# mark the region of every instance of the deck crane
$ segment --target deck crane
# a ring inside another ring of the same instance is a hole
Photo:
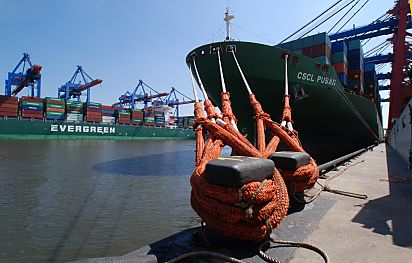
[[[138,83],[133,92],[128,91],[124,94],[119,97],[119,102],[113,104],[113,107],[127,107],[131,109],[135,108],[137,103],[139,102],[143,102],[144,103],[144,107],[147,108],[149,103],[153,101],[153,99],[164,97],[169,95],[169,93],[160,93],[155,90],[148,85],[140,79]]]
[[[63,98],[67,101],[71,98],[76,98],[79,102],[83,91],[87,90],[87,97],[86,102],[90,102],[90,88],[91,88],[101,83],[103,81],[100,79],[93,79],[83,70],[82,66],[78,65],[76,70],[71,79],[60,87],[58,90],[58,97]],[[79,73],[81,77],[78,83],[75,83]]]
[[[177,117],[179,117],[179,105],[182,105],[195,103],[195,100],[183,94],[173,87],[172,87],[170,92],[167,98],[162,101],[163,105],[166,105],[172,108],[176,107],[175,110],[174,115]],[[183,100],[179,100],[177,94],[181,95],[182,99]]]
[[[332,41],[337,40],[353,40],[357,39],[362,40],[385,35],[392,35],[389,40],[393,48],[393,53],[383,54],[378,54],[374,56],[365,57],[364,62],[376,64],[392,63],[392,73],[378,74],[379,80],[390,79],[390,86],[382,86],[378,89],[383,90],[390,89],[389,105],[388,128],[391,128],[391,124],[393,120],[399,117],[406,103],[412,95],[412,90],[411,81],[409,81],[408,71],[412,56],[412,44],[408,42],[412,35],[407,30],[412,28],[412,21],[410,15],[410,8],[408,0],[396,0],[393,8],[387,12],[385,18],[375,21],[369,25],[359,27],[330,35],[329,36]],[[380,102],[388,101],[385,99]]]
[[[41,89],[41,76],[40,72],[43,67],[38,65],[33,65],[30,60],[30,57],[28,53],[24,53],[23,57],[12,71],[8,73],[8,77],[5,81],[5,96],[14,96],[18,94],[22,90],[27,86],[30,90],[30,97],[40,97]],[[14,90],[12,90],[12,86],[16,86]],[[19,73],[18,71],[21,66],[21,70]]]

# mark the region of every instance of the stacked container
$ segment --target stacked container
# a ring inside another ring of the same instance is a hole
[[[331,65],[331,42],[329,38],[326,33],[321,33],[314,35],[292,41],[280,44],[279,47],[289,50],[293,51],[299,55],[303,55],[314,58],[314,59],[323,64]]]
[[[74,101],[68,100],[66,103],[66,121],[71,122],[82,122],[83,120],[83,103],[79,101]]]
[[[23,96],[20,100],[21,117],[25,118],[29,118],[42,119],[43,117],[43,99],[41,98]]]
[[[193,128],[195,118],[193,117],[195,116],[189,116],[188,119],[188,128],[191,128],[189,129]]]
[[[375,65],[373,64],[364,64],[364,92],[365,96],[373,101],[376,101],[378,93],[378,82],[375,69]]]
[[[115,110],[115,114],[116,120],[118,124],[130,124],[131,122],[130,115],[130,111],[128,109],[116,108]]]
[[[175,126],[177,122],[177,121],[176,117],[171,115],[168,120],[167,123],[168,126]]]
[[[332,62],[336,72],[342,84],[345,88],[348,87],[348,71],[347,50],[347,46],[345,42],[343,41],[332,42]]]
[[[363,52],[360,40],[355,40],[348,42],[348,51],[347,55],[348,63],[348,79],[349,77],[348,86],[349,90],[353,91],[357,94],[363,94],[364,92],[363,79],[364,81],[363,60]]]
[[[0,116],[18,117],[18,97],[2,96],[0,96]]]
[[[326,64],[331,65],[331,42],[329,38],[326,33],[320,33],[318,34],[306,37],[302,39],[302,47],[303,55],[311,57],[323,64]]]
[[[154,111],[155,121],[155,125],[158,127],[164,127],[165,125],[165,119],[164,112],[160,111]]]
[[[184,117],[178,117],[177,124],[178,128],[184,128],[184,121],[185,121]]]
[[[99,124],[102,120],[101,103],[90,102],[86,102],[83,106],[85,118],[84,117],[85,121],[90,122],[99,122]]]
[[[141,109],[132,109],[131,112],[131,124],[136,125],[142,125],[144,122],[144,111]]]
[[[44,100],[45,116],[47,119],[60,120],[64,120],[65,118],[65,103],[64,99],[60,99],[47,97]]]
[[[114,109],[113,107],[105,105],[102,105],[101,107],[102,123],[107,124],[115,124]]]
[[[145,108],[144,111],[144,125],[149,126],[155,126],[155,119],[154,112],[152,108]]]

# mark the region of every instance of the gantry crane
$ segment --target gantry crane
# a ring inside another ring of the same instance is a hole
[[[12,71],[8,73],[8,77],[5,81],[5,96],[14,96],[18,94],[22,90],[27,86],[30,90],[29,96],[33,97],[40,97],[41,91],[41,76],[40,72],[43,67],[38,65],[33,65],[30,60],[30,57],[28,53],[24,53],[23,57]],[[12,86],[16,86],[14,90],[12,90]],[[17,71],[21,68],[20,72]]]
[[[392,35],[388,40],[392,45],[393,49],[393,53],[383,54],[379,54],[365,58],[364,63],[382,64],[387,63],[392,63],[392,73],[377,74],[378,80],[386,80],[390,79],[390,85],[379,86],[379,90],[390,90],[390,95],[389,99],[384,99],[380,102],[390,101],[389,105],[388,128],[390,128],[392,121],[399,117],[404,107],[412,95],[412,88],[410,78],[412,75],[410,72],[410,64],[412,56],[412,50],[411,45],[408,41],[412,36],[407,30],[412,28],[412,23],[410,15],[410,8],[408,0],[396,0],[393,8],[387,12],[383,19],[379,19],[368,25],[348,30],[339,33],[328,35],[332,41],[337,40],[353,40],[357,39],[362,40],[369,39],[373,37],[388,35]]]
[[[169,95],[169,93],[160,93],[155,90],[141,80],[139,80],[139,81],[132,93],[128,91],[124,94],[119,97],[119,102],[113,104],[113,107],[127,107],[131,109],[135,108],[137,103],[142,102],[144,103],[144,107],[146,108],[148,107],[148,103],[152,103],[153,99],[164,97]]]
[[[173,87],[172,87],[170,92],[167,98],[162,101],[164,105],[166,105],[172,108],[176,107],[175,108],[174,116],[179,117],[179,105],[190,104],[195,103],[195,100],[183,94]],[[181,95],[182,99],[180,101],[179,99],[177,95],[177,94]]]
[[[101,83],[103,81],[100,79],[93,79],[83,70],[82,66],[78,65],[76,70],[71,79],[60,87],[58,90],[58,98],[64,98],[66,101],[72,98],[81,101],[81,96],[83,91],[87,90],[87,97],[86,102],[90,102],[90,89],[95,86]],[[78,76],[80,74],[79,81],[77,84],[76,82]]]

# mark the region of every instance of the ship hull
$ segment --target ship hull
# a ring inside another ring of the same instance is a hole
[[[0,140],[33,140],[37,139],[44,140],[51,139],[66,140],[167,140],[194,139],[194,134],[193,130],[185,129],[173,129],[165,127],[155,127],[132,125],[123,125],[119,124],[113,125],[108,125],[96,123],[77,123],[36,120],[37,119],[0,119]]]
[[[218,46],[222,49],[221,56],[224,76],[227,89],[231,95],[233,111],[239,121],[238,125],[242,133],[247,134],[250,140],[255,140],[255,130],[252,109],[249,105],[248,94],[231,52],[226,52],[228,44],[236,49],[236,56],[249,85],[266,112],[270,114],[274,121],[280,121],[282,116],[285,81],[285,62],[283,58],[285,53],[290,53],[288,64],[289,92],[291,96],[292,117],[294,122],[294,127],[299,133],[299,137],[305,149],[309,153],[320,163],[328,161],[383,140],[383,131],[375,103],[364,97],[345,92],[342,87],[335,71],[331,66],[319,64],[316,60],[276,47],[253,43],[233,41],[209,44],[198,48],[189,53],[186,59],[191,65],[194,76],[196,76],[193,64],[194,57],[200,78],[212,102],[220,107],[221,84],[219,71],[217,54],[210,50]]]

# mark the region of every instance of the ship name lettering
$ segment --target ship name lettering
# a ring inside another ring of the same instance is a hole
[[[319,82],[323,84],[335,86],[336,84],[336,80],[331,78],[319,76],[317,78],[317,82]]]
[[[53,132],[68,132],[73,133],[71,132],[82,133],[80,132],[87,133],[96,133],[105,134],[109,133],[114,134],[116,133],[116,127],[90,126],[69,125],[60,125],[52,124],[50,127],[50,131]]]
[[[314,78],[313,74],[309,73],[298,72],[297,77],[298,79],[305,80],[309,81],[314,82]]]

